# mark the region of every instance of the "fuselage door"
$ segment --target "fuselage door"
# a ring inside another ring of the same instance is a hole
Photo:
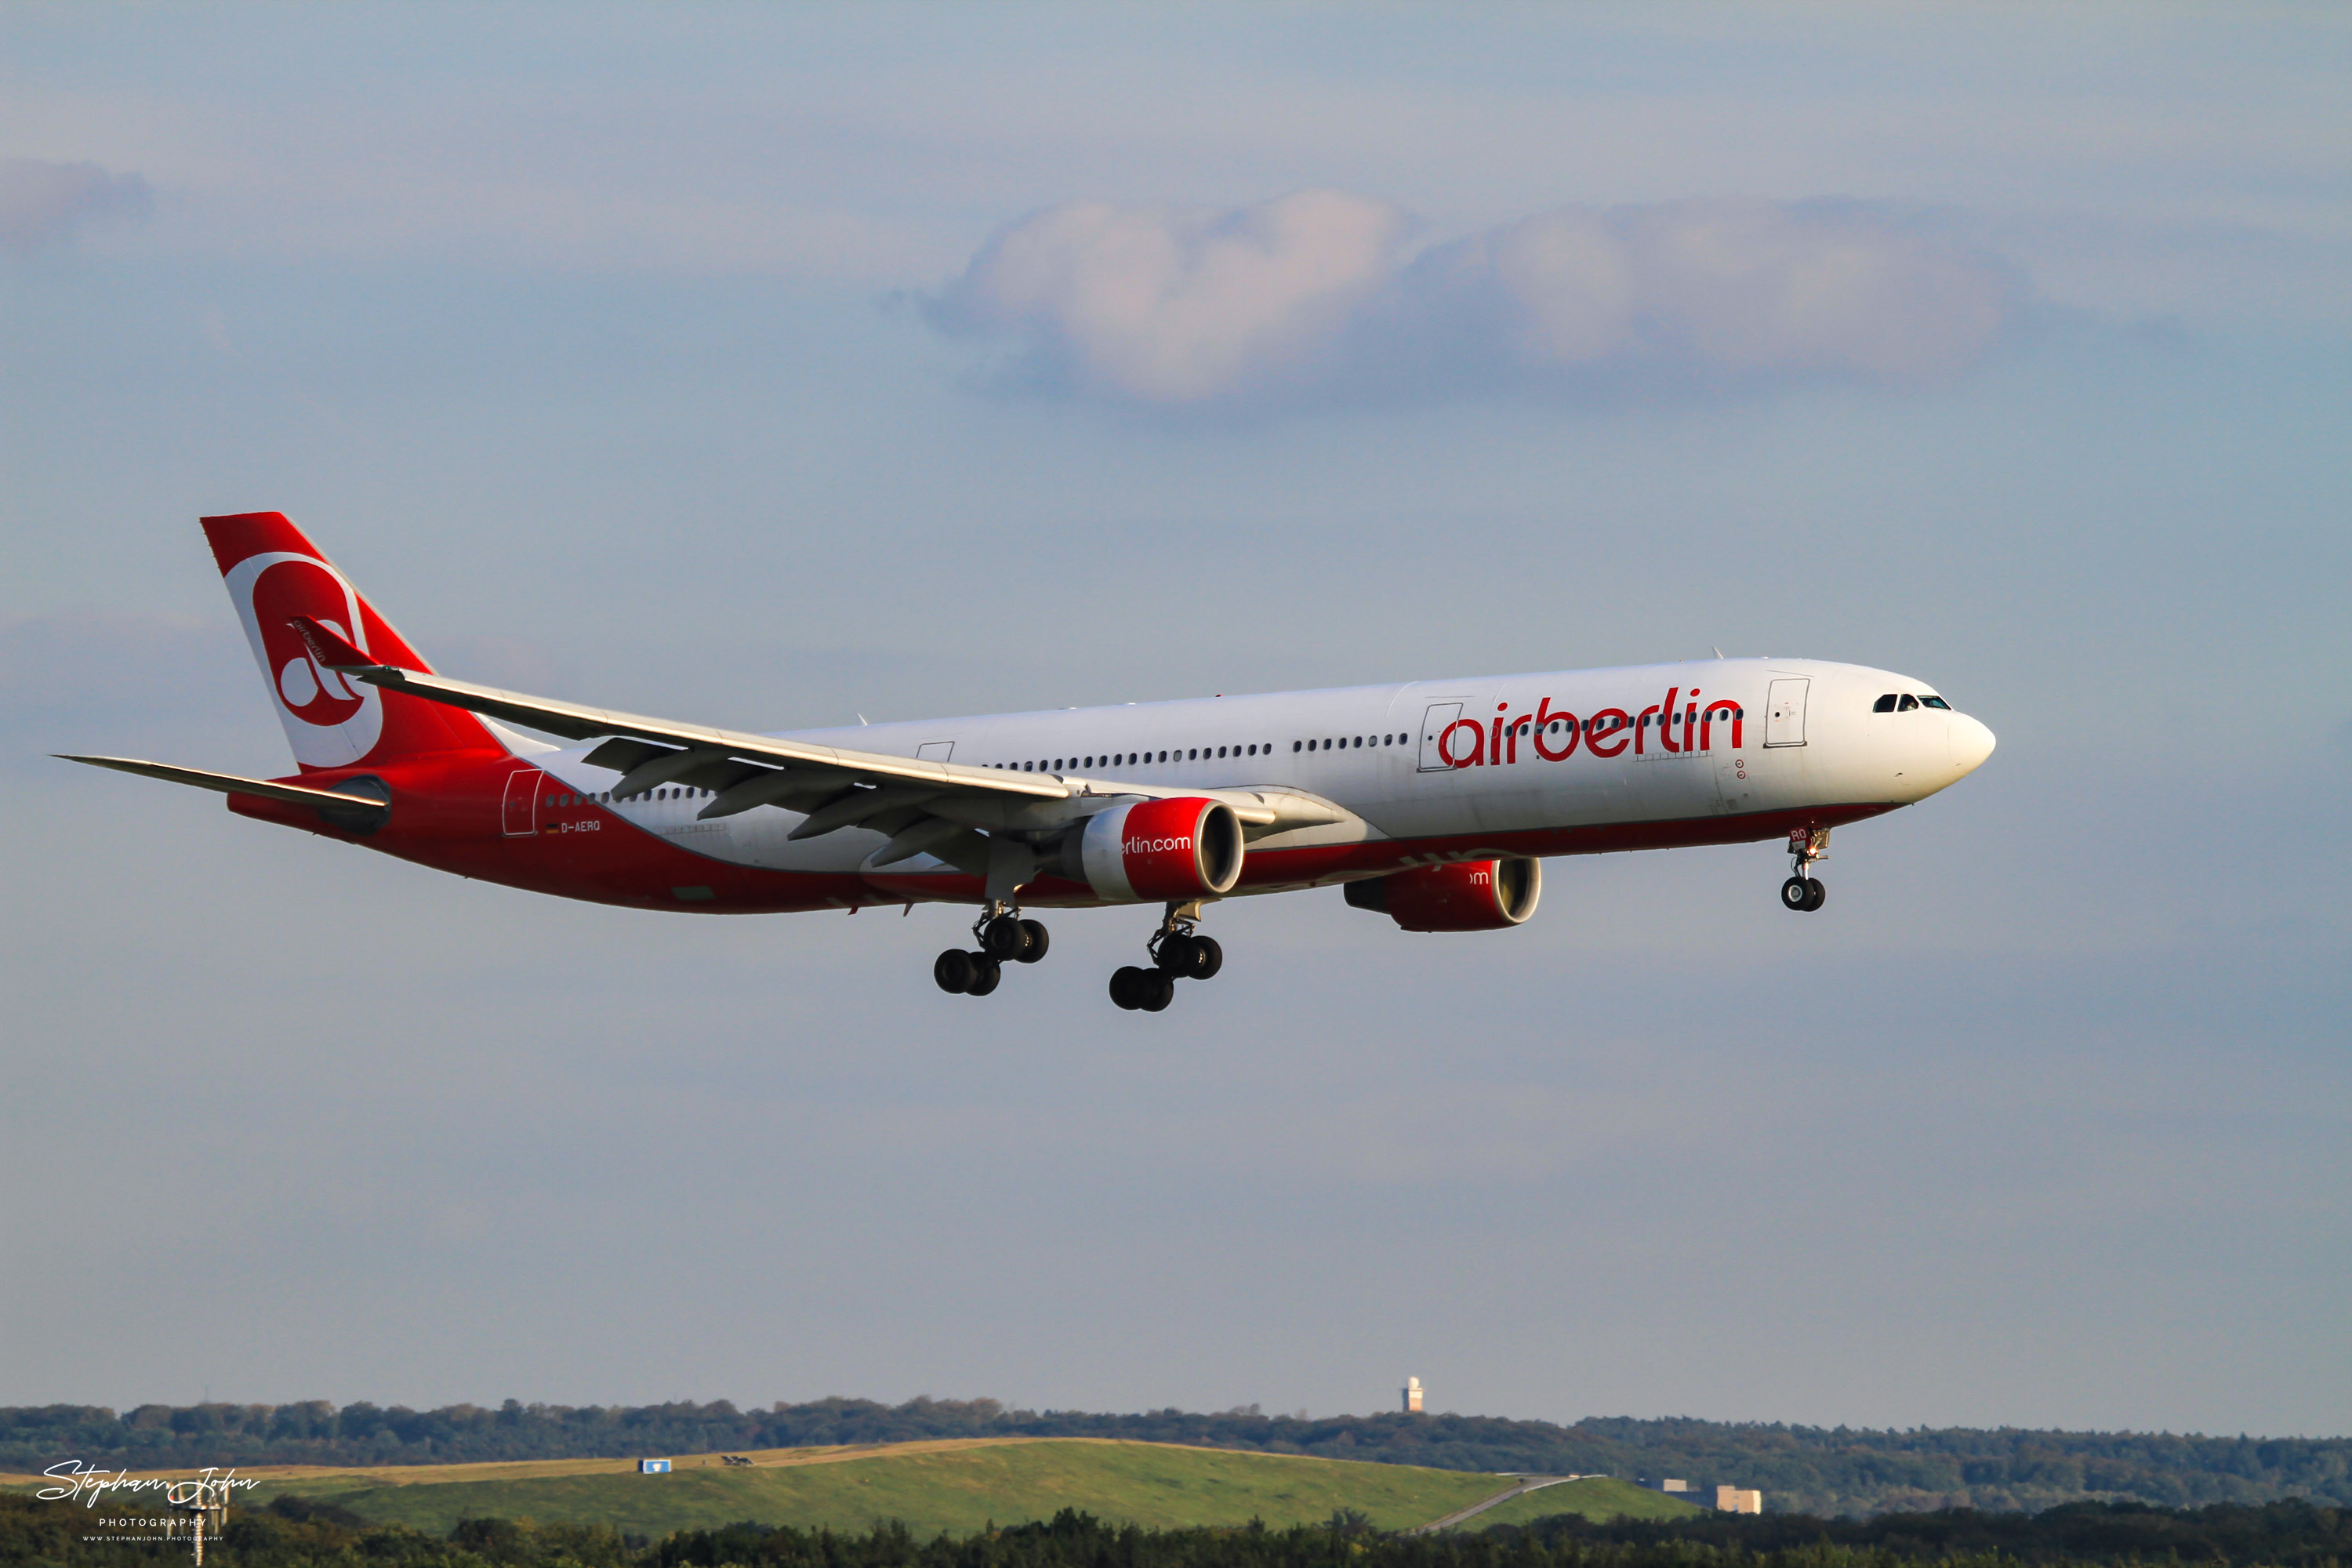
[[[1770,680],[1768,696],[1766,734],[1763,743],[1766,748],[1805,745],[1805,715],[1810,680],[1805,678],[1786,678]]]
[[[506,784],[502,811],[502,830],[505,837],[532,837],[536,830],[536,813],[543,774],[537,769],[521,769],[510,773]]]
[[[1441,750],[1443,740],[1450,727],[1459,721],[1464,703],[1455,701],[1430,705],[1426,710],[1420,739],[1418,770],[1422,772],[1450,771],[1454,764],[1444,759]]]
[[[935,761],[946,763],[950,761],[954,743],[951,740],[919,743],[916,753],[918,760]]]

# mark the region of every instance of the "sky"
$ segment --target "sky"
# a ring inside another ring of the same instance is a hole
[[[65,6],[0,3],[0,1404],[993,1397],[1025,1407],[1379,1410],[1415,1374],[1436,1409],[1559,1420],[1591,1415],[2336,1435],[2352,1431],[2352,924],[2347,918],[2352,568],[2352,14],[2325,5]],[[49,760],[95,751],[264,775],[291,768],[194,520],[249,509],[288,511],[442,669],[541,694],[752,730],[1765,652],[1911,672],[1999,733],[1997,754],[1948,793],[1836,835],[1822,915],[1784,914],[1774,845],[1551,861],[1536,919],[1500,934],[1407,935],[1328,891],[1217,905],[1224,972],[1156,1017],[1110,1008],[1102,981],[1140,950],[1150,910],[1057,914],[1052,956],[982,1003],[937,992],[928,968],[968,911],[716,919],[613,910],[477,885],[236,817],[215,797]]]

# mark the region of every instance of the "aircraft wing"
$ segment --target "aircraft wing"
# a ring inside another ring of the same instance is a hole
[[[1203,795],[1230,805],[1251,837],[1344,820],[1349,814],[1322,798],[1289,789],[1187,789],[997,769],[863,752],[657,719],[518,694],[382,663],[307,616],[289,621],[321,667],[381,688],[582,742],[607,736],[584,760],[622,773],[611,794],[624,800],[674,782],[714,793],[699,817],[721,817],[769,804],[806,815],[790,837],[803,839],[856,825],[885,833],[891,842],[871,860],[877,867],[925,852],[969,869],[989,858],[983,835],[1051,829],[1102,808],[1112,797]]]

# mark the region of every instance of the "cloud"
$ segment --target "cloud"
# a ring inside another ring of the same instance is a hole
[[[2014,266],[1916,227],[1882,204],[1729,199],[1552,211],[1405,256],[1410,219],[1391,205],[1334,192],[1307,192],[1246,208],[1202,209],[1076,204],[1044,210],[999,234],[929,307],[941,330],[1019,342],[1030,381],[1081,395],[1165,406],[1365,396],[1398,398],[1516,390],[1616,396],[1632,390],[1717,393],[1818,378],[1906,386],[1949,380],[1979,361],[2020,318],[2029,296]]]
[[[90,162],[68,163],[0,158],[0,249],[32,250],[68,241],[85,224],[111,217],[131,218],[144,216],[152,205],[146,180],[135,174],[115,174]]]
[[[1387,204],[1329,191],[1306,191],[1246,208],[1219,209],[1066,205],[1039,213],[998,235],[932,305],[930,319],[945,330],[1025,338],[1042,368],[1076,390],[1154,404],[1179,405],[1310,385],[1327,374],[1358,313],[1395,279],[1396,253],[1409,227],[1404,213]]]

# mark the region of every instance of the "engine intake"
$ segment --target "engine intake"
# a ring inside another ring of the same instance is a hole
[[[1239,819],[1228,805],[1202,796],[1139,801],[1096,814],[1063,846],[1063,869],[1109,902],[1181,900],[1224,894],[1238,881],[1244,861],[1244,836]]]
[[[1540,895],[1541,873],[1538,860],[1516,858],[1426,867],[1343,885],[1346,901],[1352,907],[1388,913],[1403,930],[1420,931],[1465,931],[1505,929],[1523,923],[1533,914]]]

